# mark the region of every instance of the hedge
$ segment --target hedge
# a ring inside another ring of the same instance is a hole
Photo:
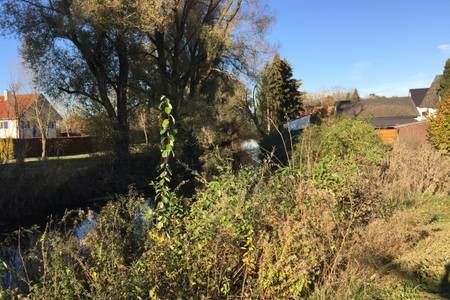
[[[96,142],[96,137],[88,136],[84,136],[82,137],[63,137],[48,139],[46,144],[47,156],[56,156],[73,155],[93,153],[104,150],[99,147]],[[39,138],[34,138],[30,139],[0,139],[0,150],[1,160],[17,158],[20,153],[24,153],[23,157],[36,157],[41,155],[42,148],[41,139]]]

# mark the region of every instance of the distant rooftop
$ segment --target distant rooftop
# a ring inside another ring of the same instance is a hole
[[[427,92],[422,102],[419,107],[430,108],[436,108],[437,105],[439,101],[439,97],[440,81],[442,77],[442,75],[437,75],[439,76],[436,76],[433,82]]]
[[[343,108],[341,115],[353,117],[374,118],[415,118],[419,116],[419,113],[411,97],[394,97],[390,98],[384,97],[374,97],[376,98],[363,99],[355,102],[349,107]]]
[[[420,106],[424,99],[426,95],[429,90],[429,88],[419,88],[417,89],[410,89],[410,95],[413,101],[417,107],[421,107]]]
[[[369,122],[376,128],[389,128],[396,127],[400,125],[410,124],[412,123],[416,123],[418,122],[415,118],[407,117],[381,117],[383,118],[378,118],[370,119]]]

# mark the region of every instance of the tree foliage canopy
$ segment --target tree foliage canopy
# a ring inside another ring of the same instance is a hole
[[[429,129],[430,136],[433,143],[436,147],[445,151],[450,152],[450,95],[446,99],[441,100],[438,106],[436,115],[431,118]]]
[[[272,125],[280,127],[288,120],[297,118],[302,108],[302,94],[299,90],[302,83],[300,80],[293,79],[292,68],[288,62],[284,60],[283,61],[277,53],[274,58],[272,63],[266,66],[262,74],[261,84],[258,91],[258,97],[257,114],[260,121],[270,134]]]
[[[265,13],[260,1],[252,0],[159,0],[141,1],[115,0],[111,1],[73,0],[0,0],[1,28],[9,34],[14,34],[23,41],[22,50],[23,57],[39,79],[42,90],[55,95],[72,95],[71,100],[80,101],[91,109],[102,110],[106,113],[113,127],[116,154],[123,156],[127,154],[129,140],[128,133],[130,111],[144,102],[156,107],[161,95],[168,95],[174,103],[174,116],[178,118],[191,110],[181,111],[193,101],[213,100],[217,89],[217,81],[234,71],[249,73],[251,69],[249,61],[255,61],[259,53],[254,43],[263,40],[262,36],[271,19]]]
[[[450,59],[447,59],[442,78],[441,79],[440,86],[440,90],[439,92],[442,99],[450,98]]]

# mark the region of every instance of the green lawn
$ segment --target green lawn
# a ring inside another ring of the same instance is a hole
[[[73,155],[59,156],[55,156],[47,157],[47,160],[61,160],[80,159],[89,158],[93,156],[94,155],[101,155],[104,153],[98,152],[100,153],[90,154],[83,154]],[[43,160],[39,157],[28,157],[24,159],[26,163],[31,162],[38,162]],[[10,160],[8,160],[7,164],[15,164],[16,162],[15,158]]]

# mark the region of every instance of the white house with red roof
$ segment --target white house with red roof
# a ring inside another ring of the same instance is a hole
[[[0,138],[25,139],[41,137],[39,122],[41,122],[42,126],[46,126],[46,134],[47,138],[57,138],[57,124],[62,118],[47,99],[41,94],[36,93],[26,94],[14,94],[9,91],[4,91],[3,96],[0,96]]]

